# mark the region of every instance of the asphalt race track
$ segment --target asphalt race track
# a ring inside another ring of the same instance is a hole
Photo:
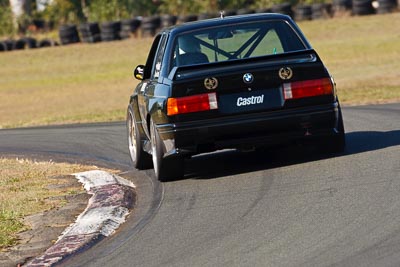
[[[243,153],[228,151],[199,156],[187,161],[186,179],[162,184],[155,180],[152,170],[137,172],[130,167],[124,123],[99,124],[8,130],[0,130],[0,155],[32,156],[38,158],[98,164],[96,165],[121,168],[124,177],[136,183],[138,194],[138,203],[128,220],[115,235],[99,243],[94,247],[68,260],[62,265],[69,266],[336,266],[400,266],[400,103],[374,106],[347,107],[343,108],[347,145],[347,153],[336,155],[321,155],[310,149],[304,152],[302,148],[268,150],[261,152]]]

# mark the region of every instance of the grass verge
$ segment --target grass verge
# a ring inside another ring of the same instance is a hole
[[[0,100],[0,128],[56,124],[125,120],[126,107],[131,93],[138,82],[132,77],[133,67],[145,62],[152,38],[143,38],[115,42],[92,44],[80,44],[51,48],[0,53]],[[330,71],[336,79],[339,96],[343,104],[358,104],[400,101],[400,80],[397,73],[400,68],[400,37],[398,30],[400,26],[400,12],[395,14],[340,18],[299,23],[299,25]]]
[[[23,218],[29,215],[38,213],[62,206],[65,202],[63,196],[72,195],[84,192],[84,189],[80,186],[70,185],[71,180],[66,178],[67,175],[77,172],[88,170],[92,170],[96,167],[90,166],[84,166],[76,164],[69,164],[49,162],[37,162],[29,160],[0,158],[0,251],[14,245],[18,242],[16,235],[19,232],[29,228],[29,226],[24,225]]]

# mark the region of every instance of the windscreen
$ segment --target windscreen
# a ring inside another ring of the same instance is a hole
[[[291,26],[287,22],[279,20],[273,21],[260,21],[256,22],[222,26],[213,28],[206,29],[179,35],[175,42],[175,48],[173,58],[173,66],[180,66],[200,64],[241,59],[246,58],[259,57],[276,54],[298,51],[307,48]]]

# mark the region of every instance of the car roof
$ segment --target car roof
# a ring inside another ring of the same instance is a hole
[[[184,32],[210,27],[228,25],[232,25],[246,22],[250,22],[264,20],[283,20],[292,22],[292,20],[289,16],[281,14],[275,13],[258,13],[256,14],[249,14],[232,16],[220,17],[209,19],[185,23],[166,28],[161,31],[161,33],[169,33],[174,35],[179,33]]]

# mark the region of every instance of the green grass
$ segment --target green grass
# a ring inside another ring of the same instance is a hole
[[[152,40],[148,39],[131,39],[124,41],[91,45],[87,44],[80,44],[61,47],[0,53],[0,128],[4,128],[39,125],[124,120],[129,97],[137,82],[131,74],[136,65],[144,63]],[[399,74],[400,64],[400,12],[396,14],[341,18],[298,23],[299,25],[330,71],[336,79],[339,96],[343,104],[378,103],[392,101],[400,101],[400,83]]]

